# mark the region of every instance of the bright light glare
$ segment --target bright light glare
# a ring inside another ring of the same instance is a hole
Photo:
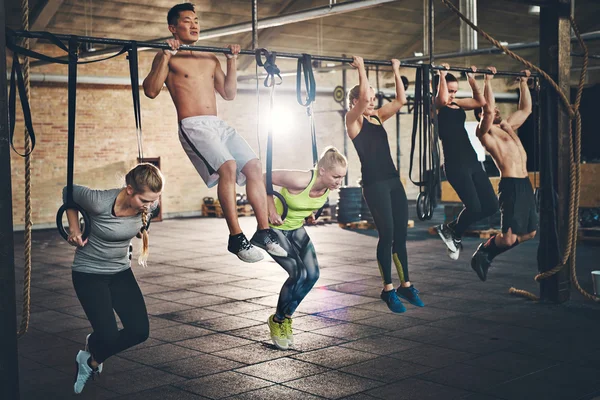
[[[294,115],[287,107],[279,105],[275,105],[273,109],[273,113],[271,116],[271,122],[274,134],[275,135],[286,135],[294,127],[295,121]]]

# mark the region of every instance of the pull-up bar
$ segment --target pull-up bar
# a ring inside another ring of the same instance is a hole
[[[431,68],[437,70],[452,71],[469,73],[486,74],[493,74],[499,76],[506,76],[525,77],[526,73],[520,72],[502,71],[498,71],[494,74],[491,70],[485,69],[478,69],[474,71],[470,68],[462,67],[454,67],[446,68],[442,66],[435,66],[435,65]],[[539,76],[537,73],[533,72],[530,75],[530,77],[535,77]]]
[[[61,41],[67,41],[73,38],[78,42],[83,43],[92,43],[119,46],[124,46],[136,41],[138,48],[172,49],[166,42],[149,42],[108,38],[58,34],[51,34]],[[220,53],[231,54],[231,49],[208,46],[181,45],[180,50]],[[354,59],[347,57],[342,57],[315,55],[311,56],[312,60],[346,63],[351,63]],[[47,39],[47,32],[36,32],[19,30],[12,33],[18,37],[24,37],[40,39]],[[298,53],[281,52],[275,51],[277,57],[300,59],[304,56]],[[369,60],[365,59],[364,64],[391,66],[391,60]],[[255,56],[256,51],[243,49],[238,54]],[[422,68],[421,64],[402,63],[401,66],[413,68]]]
[[[92,43],[119,46],[125,46],[136,41],[138,49],[143,47],[161,49],[170,49],[170,46],[165,42],[148,42],[107,38],[71,35],[55,34],[51,34],[59,40],[67,41],[73,39],[81,43]],[[180,50],[220,53],[231,54],[230,48],[224,48],[208,46],[203,46],[181,45]],[[354,60],[349,57],[343,57],[319,55],[311,56],[312,60],[345,63],[350,63]],[[36,32],[19,30],[11,33],[19,37],[24,37],[40,39],[47,39],[47,32]],[[391,66],[391,60],[377,60],[365,59],[364,64],[368,65]],[[277,57],[300,59],[304,56],[298,53],[280,52],[275,51]],[[516,76],[525,76],[525,74],[519,72],[503,71],[498,71],[495,75]],[[422,68],[424,64],[414,64],[401,61],[400,66],[408,68]],[[469,68],[451,67],[449,71],[472,72]],[[256,51],[243,49],[238,54],[255,56]],[[477,70],[476,73],[484,73],[491,74],[490,70]],[[443,67],[435,66],[432,69],[444,69]]]

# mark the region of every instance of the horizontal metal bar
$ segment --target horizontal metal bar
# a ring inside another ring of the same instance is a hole
[[[81,43],[91,43],[124,46],[131,44],[134,40],[128,40],[109,38],[104,38],[85,36],[55,34],[54,36],[60,40],[65,41],[73,39]],[[182,45],[180,50],[231,54],[232,49],[208,46]],[[337,62],[344,63],[350,63],[354,60],[348,57],[344,57],[317,55],[312,55],[312,60]],[[170,49],[170,46],[165,42],[153,42],[135,41],[140,48]],[[45,38],[42,32],[21,31],[15,31],[15,35],[19,37],[25,37],[41,39]],[[391,60],[375,60],[365,59],[363,64],[374,65],[391,66]],[[277,57],[292,58],[298,59],[304,56],[298,53],[279,52],[275,51]],[[422,64],[401,63],[401,66],[412,68],[422,68]],[[255,51],[251,50],[242,49],[239,54],[255,56]]]
[[[477,69],[476,71],[472,71],[470,68],[462,67],[455,67],[445,68],[441,66],[432,66],[432,69],[439,70],[453,71],[470,73],[487,74],[493,74],[492,70],[484,69]],[[498,71],[493,75],[500,76],[526,76],[524,72],[502,71]],[[539,75],[532,71],[530,76],[535,77]]]

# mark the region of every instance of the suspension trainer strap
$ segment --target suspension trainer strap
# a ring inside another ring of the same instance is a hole
[[[283,211],[281,217],[283,221],[287,215],[288,207],[282,195],[274,190],[272,180],[273,137],[273,127],[272,120],[274,105],[275,86],[282,84],[282,80],[279,69],[275,63],[276,59],[276,52],[270,52],[264,48],[256,49],[255,56],[257,65],[263,67],[267,73],[264,83],[264,87],[270,87],[268,131],[266,155],[266,189],[267,195],[278,197],[283,207]],[[279,81],[275,80],[275,76],[279,77]],[[265,60],[261,59],[264,55]]]
[[[78,44],[75,39],[69,39],[69,53],[68,76],[68,148],[67,171],[67,192],[66,205],[70,206],[75,204],[73,197],[73,184],[74,162],[75,131],[76,123],[76,99],[77,77]]]
[[[136,132],[138,151],[138,157],[141,163],[144,157],[143,154],[143,145],[142,126],[141,111],[139,87],[138,51],[137,41],[132,41],[128,53],[129,66],[131,83],[134,114],[136,127]]]
[[[35,134],[33,128],[31,113],[23,77],[20,63],[17,54],[13,54],[13,59],[10,82],[9,105],[9,136],[10,144],[15,153],[22,157],[26,157],[32,153],[35,147],[36,141]],[[31,147],[29,151],[22,154],[14,147],[14,135],[16,112],[16,92],[15,83],[18,88],[20,101],[22,107],[24,120],[31,143]]]
[[[423,71],[421,67],[416,70],[415,85],[415,95],[413,113],[413,125],[411,139],[410,164],[409,167],[409,178],[415,185],[420,186],[424,185],[423,178],[419,175],[419,180],[415,181],[412,177],[413,166],[417,135],[421,138],[421,126],[420,121],[423,101],[422,98],[423,88],[422,79]]]

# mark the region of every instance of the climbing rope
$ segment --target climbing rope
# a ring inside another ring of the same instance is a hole
[[[581,137],[581,116],[579,110],[588,63],[588,50],[581,36],[578,28],[572,16],[569,17],[570,24],[583,51],[583,63],[576,96],[575,103],[571,104],[567,96],[553,79],[545,72],[538,67],[511,51],[476,25],[466,17],[448,0],[440,0],[467,24],[495,46],[509,56],[525,65],[528,69],[536,71],[548,82],[558,95],[565,110],[571,120],[576,119],[576,131],[574,136],[572,132],[572,124],[569,124],[569,141],[570,157],[569,179],[570,183],[569,194],[569,217],[567,242],[563,249],[560,263],[552,269],[536,275],[534,279],[538,281],[549,278],[559,272],[568,265],[572,281],[579,292],[587,299],[599,302],[600,298],[589,293],[581,287],[576,275],[576,255],[577,229],[580,189]],[[539,297],[532,293],[511,287],[509,293],[523,296],[538,302]]]
[[[30,318],[31,255],[32,212],[31,205],[31,148],[29,134],[26,126],[24,129],[24,144],[25,154],[24,158],[25,164],[25,216],[24,239],[24,261],[23,284],[23,292],[22,315],[19,329],[16,337],[20,337],[26,333],[28,329]],[[26,95],[28,103],[30,100],[30,87],[29,64],[29,59],[26,55],[23,60],[23,64],[22,68]],[[29,30],[29,11],[28,0],[21,0],[21,25],[23,30]],[[22,46],[29,49],[29,38],[23,38],[22,42]],[[19,57],[16,53],[12,57]]]

